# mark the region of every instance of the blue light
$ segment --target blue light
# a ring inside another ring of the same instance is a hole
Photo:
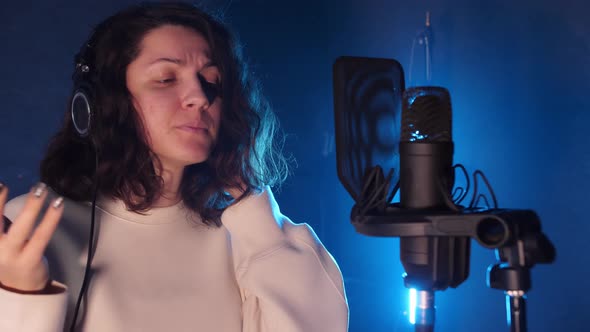
[[[415,323],[415,314],[417,302],[417,293],[416,289],[410,289],[409,292],[409,321],[413,326]]]
[[[419,130],[417,130],[413,132],[412,131],[410,141],[414,141],[423,140],[427,139],[429,136],[428,134],[421,134]]]

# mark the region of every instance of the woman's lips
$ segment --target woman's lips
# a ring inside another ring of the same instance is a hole
[[[183,126],[179,126],[178,128],[183,131],[194,133],[202,133],[207,132],[207,128],[195,126],[190,126],[187,125]]]

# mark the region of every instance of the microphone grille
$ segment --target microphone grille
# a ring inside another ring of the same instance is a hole
[[[418,141],[433,142],[448,142],[452,141],[451,128],[451,106],[450,95],[447,89],[440,87],[412,87],[404,91],[402,101],[402,120],[401,141],[406,142],[414,142]]]

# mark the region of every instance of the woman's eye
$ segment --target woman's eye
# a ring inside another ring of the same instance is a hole
[[[207,80],[203,75],[199,74],[198,73],[198,78],[204,93],[210,104],[218,97],[221,97],[221,84],[217,82],[213,83],[208,81]]]
[[[157,83],[163,84],[167,84],[171,83],[175,81],[175,78],[165,78],[157,80]]]

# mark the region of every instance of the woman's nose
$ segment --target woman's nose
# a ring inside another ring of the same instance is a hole
[[[188,109],[203,109],[209,107],[209,101],[201,84],[199,80],[196,77],[188,83],[182,99],[182,104],[183,108]]]

